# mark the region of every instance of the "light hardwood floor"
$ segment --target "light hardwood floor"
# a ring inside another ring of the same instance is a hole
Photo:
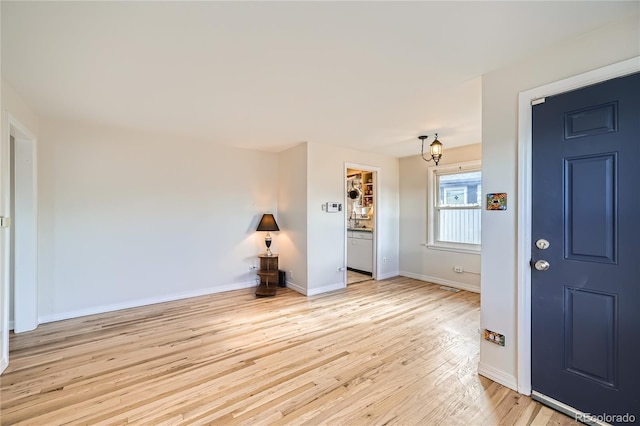
[[[440,290],[439,286],[405,278],[355,283],[347,289],[307,298],[289,289],[279,289],[276,298],[256,298],[248,289],[40,325],[36,331],[10,337],[10,365],[1,379],[1,424],[180,424],[313,425],[322,424],[369,425],[541,425],[576,424],[572,420],[477,374],[479,347],[479,295],[464,291],[457,293]]]
[[[370,280],[373,278],[369,275],[364,274],[350,270],[347,270],[347,284],[349,285],[360,282]]]

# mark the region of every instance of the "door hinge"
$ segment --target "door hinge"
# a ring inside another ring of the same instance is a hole
[[[9,217],[0,217],[0,228],[6,228],[10,227],[11,223],[11,218]]]
[[[542,97],[542,98],[535,99],[531,101],[531,105],[534,106],[540,104],[545,103],[546,99],[546,97]]]

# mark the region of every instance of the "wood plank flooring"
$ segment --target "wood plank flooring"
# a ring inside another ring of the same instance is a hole
[[[360,282],[365,281],[371,280],[373,278],[369,275],[368,275],[350,270],[347,270],[347,285]]]
[[[202,425],[206,424],[281,425],[561,425],[577,424],[570,419],[477,374],[479,346],[479,295],[464,291],[457,293],[440,290],[439,286],[401,277],[382,281],[367,281],[350,285],[348,289],[307,298],[289,289],[279,289],[276,298],[255,298],[251,290],[236,291],[40,325],[36,331],[10,337],[10,365],[1,378],[0,424],[62,425],[99,424]]]

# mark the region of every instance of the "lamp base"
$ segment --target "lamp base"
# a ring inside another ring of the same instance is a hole
[[[272,256],[272,253],[270,249],[271,244],[272,240],[268,231],[265,240],[265,244],[267,248],[266,252],[266,256]]]

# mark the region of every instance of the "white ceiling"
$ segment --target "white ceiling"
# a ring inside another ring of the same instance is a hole
[[[445,148],[481,142],[481,75],[527,57],[551,45],[638,13],[639,1],[445,2],[1,2],[2,76],[40,116],[86,121],[243,147],[277,151],[303,141],[331,144],[398,156],[416,154],[419,147],[418,135],[438,132]]]

